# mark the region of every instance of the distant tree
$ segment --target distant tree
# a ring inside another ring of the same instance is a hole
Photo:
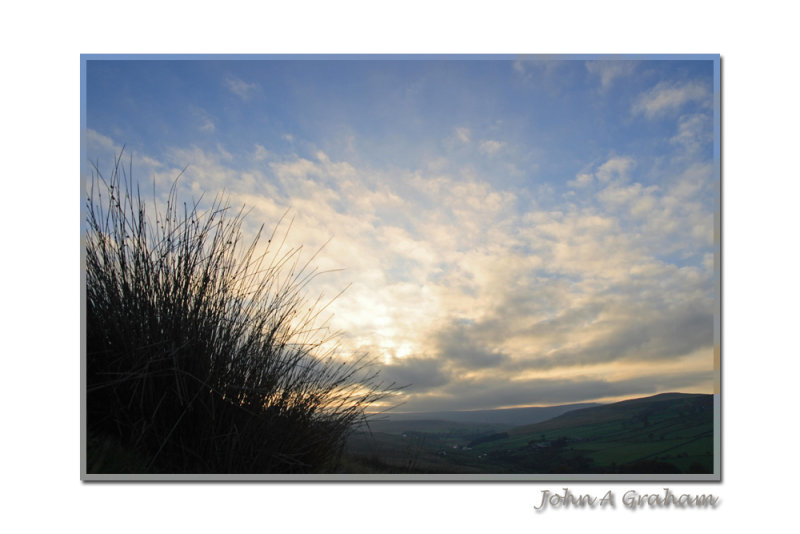
[[[269,239],[263,253],[257,253],[261,232],[248,244],[242,246],[243,209],[236,212],[218,196],[203,213],[197,203],[181,203],[177,197],[177,179],[164,206],[151,209],[132,180],[130,162],[126,171],[120,152],[107,179],[96,165],[86,203],[85,235],[86,357],[87,470],[103,472],[109,469],[164,473],[217,473],[322,472],[334,469],[352,425],[365,417],[365,410],[387,394],[365,357],[343,360],[330,348],[333,337],[319,320],[323,305],[305,300],[304,289],[319,272],[299,260],[299,250],[284,250]],[[129,457],[138,459],[125,468],[112,467],[105,453],[116,450],[130,451]]]

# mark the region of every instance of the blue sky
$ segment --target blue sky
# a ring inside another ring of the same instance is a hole
[[[409,410],[472,409],[618,399],[667,391],[713,392],[716,374],[713,364],[715,311],[714,218],[719,206],[719,178],[714,156],[714,62],[710,57],[692,59],[495,57],[476,60],[423,58],[354,60],[344,57],[320,60],[89,60],[86,67],[82,175],[86,180],[93,160],[106,169],[122,144],[133,156],[135,175],[163,195],[179,171],[188,166],[179,191],[186,198],[226,191],[232,203],[252,207],[248,229],[275,225],[288,209],[294,221],[288,238],[310,254],[330,240],[316,260],[322,269],[337,269],[317,279],[308,291],[332,296],[349,287],[331,306],[331,327],[341,330],[342,357],[364,350],[378,358],[385,379],[412,384],[398,400]]]

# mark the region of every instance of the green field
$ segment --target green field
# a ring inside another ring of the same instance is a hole
[[[565,473],[584,474],[607,473],[647,474],[656,473],[713,473],[713,397],[709,395],[666,394],[573,411],[541,423],[510,428],[499,425],[473,425],[440,421],[404,421],[375,425],[371,432],[359,431],[350,438],[342,472],[427,473],[447,474],[452,473]]]

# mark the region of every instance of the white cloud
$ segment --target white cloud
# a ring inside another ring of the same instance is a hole
[[[591,74],[599,76],[601,81],[601,86],[603,90],[609,89],[617,78],[622,78],[631,75],[635,69],[637,62],[626,60],[611,60],[607,61],[601,60],[592,60],[585,63],[587,69]]]
[[[500,150],[505,147],[505,143],[499,141],[493,140],[485,140],[480,143],[480,150],[485,153],[491,156],[495,155]]]
[[[181,169],[186,169],[182,179],[179,183],[181,189],[190,189],[189,193],[195,198],[205,195],[209,200],[214,194],[239,188],[238,182],[242,176],[229,167],[224,161],[230,162],[232,156],[218,143],[216,152],[205,151],[196,146],[185,148],[177,148],[173,147],[166,150],[166,160],[169,166],[156,177],[162,185],[172,182],[178,175]]]
[[[88,161],[81,161],[81,175],[84,186],[88,187],[91,174],[95,172],[94,165],[97,164],[101,173],[108,173],[111,169],[111,163],[122,153],[126,162],[132,162],[134,177],[140,179],[141,183],[147,184],[150,180],[154,180],[158,183],[171,183],[180,172],[180,169],[166,166],[163,162],[137,151],[130,147],[125,147],[123,152],[123,145],[115,141],[110,137],[102,134],[92,129],[83,130],[82,141]]]
[[[658,188],[657,186],[644,187],[639,182],[628,185],[612,184],[600,191],[597,196],[598,200],[603,203],[605,207],[613,212],[619,213],[619,210],[624,208],[630,211],[631,214],[638,217],[646,216],[648,209],[654,207],[656,202],[654,195]]]
[[[121,146],[117,144],[109,137],[89,128],[88,128],[83,131],[83,140],[86,144],[86,150],[90,153],[94,153],[100,150],[104,152],[114,153],[120,150]]]
[[[212,118],[206,110],[196,106],[192,106],[190,109],[192,115],[195,117],[198,130],[205,134],[210,134],[215,132],[216,126]]]
[[[693,154],[703,146],[709,146],[713,140],[712,121],[711,117],[707,114],[692,114],[679,117],[678,133],[670,139],[671,143],[682,146],[688,153]]]
[[[595,175],[600,182],[606,183],[614,179],[623,180],[628,178],[629,173],[635,166],[635,161],[629,157],[612,157],[600,166]]]
[[[463,143],[467,144],[470,142],[470,138],[471,132],[469,128],[463,127],[457,127],[455,130],[455,134],[458,140],[459,140]]]
[[[223,80],[227,88],[241,99],[247,102],[258,90],[260,86],[256,83],[249,83],[236,77],[230,76]]]
[[[683,83],[661,82],[640,96],[632,108],[633,114],[642,114],[649,119],[653,119],[671,112],[676,112],[689,102],[698,102],[707,106],[711,106],[711,92],[708,86],[700,82],[689,81]]]
[[[217,143],[216,145],[217,151],[220,157],[225,160],[232,162],[233,160],[233,156],[221,143]]]
[[[574,180],[568,181],[568,186],[575,188],[582,188],[587,187],[593,183],[594,179],[594,175],[590,173],[579,173]]]
[[[270,163],[270,166],[278,177],[282,179],[288,179],[305,178],[312,174],[318,175],[321,169],[312,161],[302,158],[298,158],[290,161]]]
[[[526,82],[531,82],[536,81],[547,85],[558,84],[558,75],[560,70],[565,66],[569,65],[570,61],[561,61],[556,59],[539,56],[531,56],[527,58],[522,58],[514,61],[512,66],[514,71]]]
[[[271,153],[263,146],[259,144],[256,144],[253,156],[253,159],[257,161],[262,161],[267,159],[271,157]]]
[[[701,256],[703,268],[681,268],[659,259],[667,242],[673,251],[695,250],[699,239],[707,239],[713,220],[696,198],[704,190],[696,184],[707,182],[707,167],[689,167],[661,189],[629,180],[637,162],[630,156],[615,156],[577,176],[570,184],[591,202],[580,209],[533,204],[520,214],[518,193],[498,187],[475,170],[462,174],[446,174],[447,161],[433,169],[384,170],[379,173],[321,151],[279,158],[257,143],[244,169],[235,168],[222,147],[207,153],[196,147],[169,151],[163,174],[189,163],[186,177],[193,193],[230,190],[232,203],[244,202],[252,211],[253,224],[274,224],[289,209],[293,220],[286,247],[303,247],[304,260],[332,238],[313,263],[323,270],[345,269],[316,278],[306,287],[311,298],[323,293],[329,299],[352,282],[351,287],[329,307],[331,328],[343,331],[342,350],[353,353],[367,348],[388,363],[394,375],[420,382],[414,399],[421,404],[428,393],[457,392],[469,384],[488,398],[501,399],[505,388],[524,372],[526,385],[548,380],[560,384],[565,374],[612,368],[618,358],[662,360],[698,352],[704,342],[705,320],[713,306],[706,283],[708,256]],[[94,132],[87,136],[98,147],[114,147],[113,140]],[[698,319],[698,325],[686,324],[685,317]],[[428,382],[420,372],[432,372]]]

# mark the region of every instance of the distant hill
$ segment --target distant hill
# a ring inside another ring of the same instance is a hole
[[[574,410],[602,406],[597,403],[579,403],[575,404],[545,407],[532,407],[486,410],[397,413],[390,412],[377,418],[381,420],[392,421],[409,421],[413,420],[444,421],[459,423],[515,426],[533,424],[548,420]]]
[[[714,394],[667,393],[603,405],[570,405],[547,408],[531,408],[414,414],[392,414],[393,419],[370,422],[370,429],[355,432],[348,443],[346,472],[387,473],[466,473],[636,474],[711,474],[714,467]],[[499,422],[525,420],[524,424],[511,426]]]
[[[628,420],[644,420],[650,415],[676,410],[683,406],[694,408],[699,405],[710,410],[713,400],[713,396],[709,394],[664,393],[653,396],[628,400],[610,404],[582,408],[564,413],[545,421],[517,427],[511,430],[511,434],[525,434],[535,432],[544,432],[585,425],[595,425],[617,421]]]

